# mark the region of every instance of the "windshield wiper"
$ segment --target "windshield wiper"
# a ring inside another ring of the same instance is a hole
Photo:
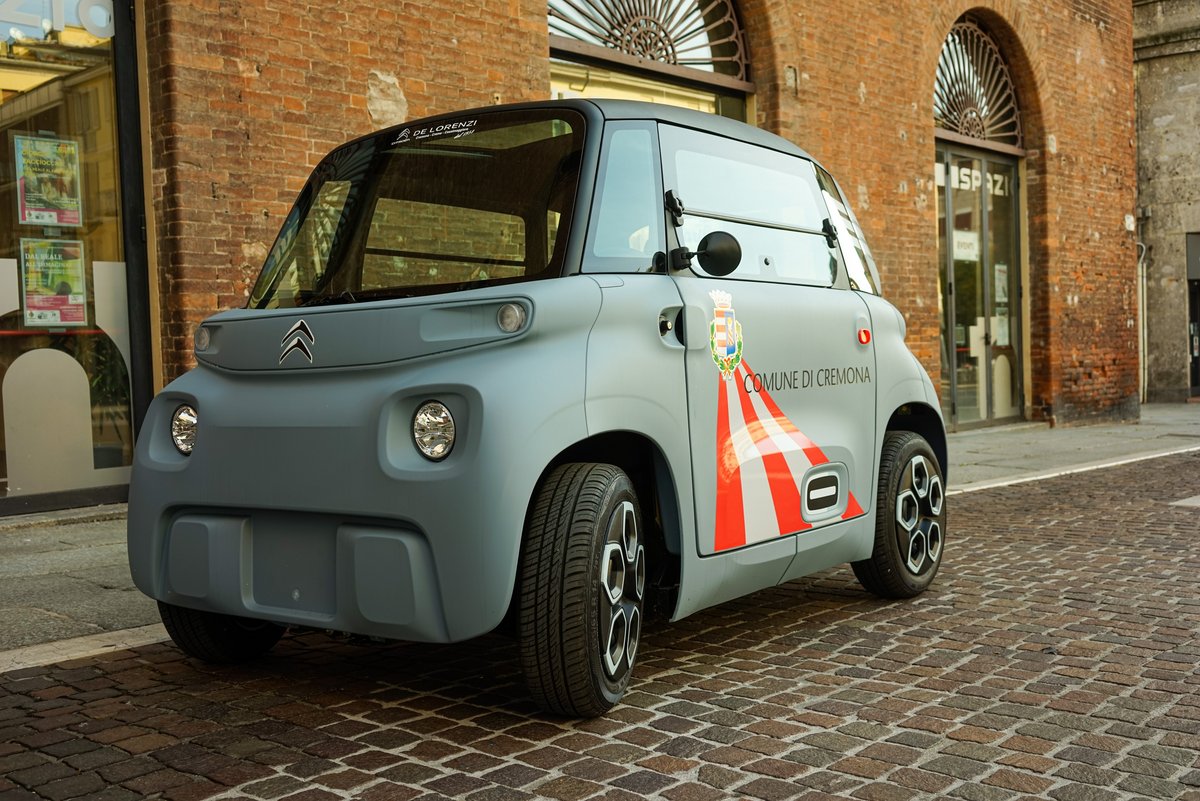
[[[332,294],[317,296],[307,299],[299,305],[307,307],[330,305],[347,304],[356,302],[356,298],[351,291],[347,289],[336,295]]]

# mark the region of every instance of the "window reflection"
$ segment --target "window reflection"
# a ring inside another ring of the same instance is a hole
[[[0,46],[0,248],[0,497],[127,483],[132,448],[127,316],[122,245],[111,39],[96,35],[68,15],[64,29],[44,31],[17,26]],[[42,357],[43,352],[60,354],[63,358]]]
[[[587,267],[592,270],[634,271],[647,269],[651,266],[654,253],[663,248],[663,222],[662,203],[655,175],[657,171],[656,156],[650,131],[645,129],[614,130],[607,138],[601,170],[600,196],[596,207],[594,227],[590,234],[589,253],[594,257]]]

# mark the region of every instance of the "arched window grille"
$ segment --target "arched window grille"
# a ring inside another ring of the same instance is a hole
[[[552,51],[567,56],[625,64],[700,82],[752,92],[743,33],[731,0],[548,0],[548,21]]]
[[[995,41],[974,21],[965,18],[954,25],[942,48],[937,69],[934,93],[934,108],[935,124],[938,128],[972,139],[989,141],[1018,148],[1022,147],[1021,119],[1015,89],[1008,67]]]

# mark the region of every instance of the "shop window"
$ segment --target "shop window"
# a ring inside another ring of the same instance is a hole
[[[112,49],[112,12],[110,3],[59,0],[46,4],[47,20],[17,3],[0,8],[0,29],[8,33],[0,45],[0,252],[0,498],[127,484],[133,448],[129,370],[129,329],[122,233]]]

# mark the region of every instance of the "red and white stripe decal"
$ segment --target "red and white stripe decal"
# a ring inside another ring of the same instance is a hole
[[[801,482],[809,467],[828,463],[826,455],[787,418],[765,389],[754,393],[746,392],[745,385],[752,380],[753,372],[744,358],[729,380],[718,377],[716,507],[714,550],[721,551],[811,529],[813,525],[802,518]],[[851,492],[843,520],[864,514]]]

